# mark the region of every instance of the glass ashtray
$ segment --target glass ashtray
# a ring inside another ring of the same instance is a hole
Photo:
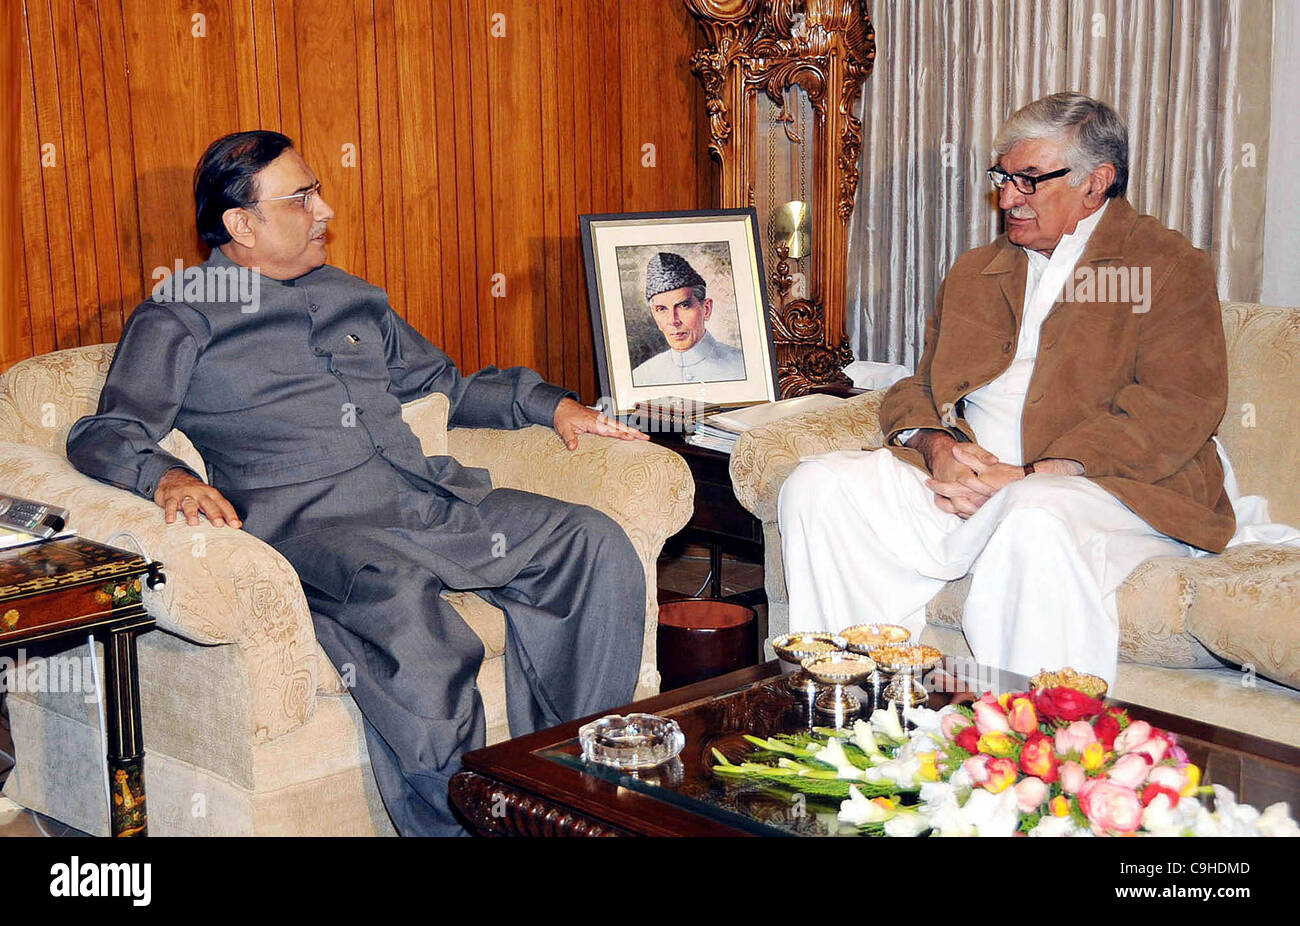
[[[581,727],[578,734],[584,760],[609,767],[621,769],[644,769],[658,766],[678,756],[685,746],[685,737],[676,722],[656,715],[640,713],[625,715],[608,715]]]

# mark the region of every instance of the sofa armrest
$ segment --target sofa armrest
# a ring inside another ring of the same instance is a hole
[[[586,435],[580,436],[578,449],[570,452],[553,430],[539,425],[517,430],[454,428],[448,432],[448,452],[463,465],[488,468],[494,486],[518,489],[590,506],[610,516],[622,526],[642,555],[657,555],[662,542],[685,525],[693,512],[694,484],[687,464],[678,454],[652,443]]]
[[[776,522],[777,502],[781,486],[802,459],[817,454],[839,450],[875,449],[883,445],[883,437],[879,424],[879,407],[886,391],[878,390],[849,398],[832,408],[793,416],[741,434],[731,457],[730,472],[735,493],[741,504],[764,523]]]
[[[80,474],[62,455],[24,444],[0,441],[0,490],[69,508],[70,526],[82,537],[130,549],[136,545],[123,534],[131,534],[149,558],[162,562],[166,581],[155,589],[142,588],[143,604],[163,630],[199,645],[236,644],[243,650],[253,694],[253,716],[260,735],[271,739],[303,723],[311,712],[318,683],[314,628],[298,576],[292,566],[270,546],[245,531],[213,526],[205,519],[192,528],[182,520],[166,525],[161,509],[153,502]]]
[[[687,524],[694,510],[694,480],[682,456],[656,444],[589,435],[580,435],[577,449],[570,452],[552,429],[536,426],[518,430],[452,428],[448,433],[449,453],[464,465],[488,468],[495,487],[518,489],[590,506],[612,517],[627,534],[643,563],[647,589],[646,620],[638,698],[657,692],[656,646],[657,618],[657,560],[664,541]]]

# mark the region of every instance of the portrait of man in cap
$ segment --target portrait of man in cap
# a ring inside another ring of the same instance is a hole
[[[635,367],[632,372],[632,384],[637,387],[684,383],[744,380],[746,376],[743,351],[718,339],[705,327],[713,313],[713,301],[709,296],[706,281],[684,257],[671,251],[656,251],[647,262],[644,289],[647,309],[668,347]]]

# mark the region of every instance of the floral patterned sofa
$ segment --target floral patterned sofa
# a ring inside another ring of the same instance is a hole
[[[1119,673],[1112,694],[1125,700],[1300,746],[1300,549],[1248,543],[1209,558],[1153,558],[1137,568],[1119,590],[1121,624]],[[1300,309],[1224,303],[1223,316],[1230,362],[1229,406],[1219,432],[1244,494],[1267,497],[1272,521],[1300,525],[1300,487],[1295,478],[1300,417]],[[777,520],[777,500],[782,483],[802,458],[831,450],[879,447],[883,439],[877,419],[882,390],[853,397],[836,408],[792,417],[741,436],[732,456],[731,475],[738,500],[763,522],[770,636],[788,630],[788,609]],[[969,580],[959,580],[946,586],[930,603],[923,639],[954,655],[969,655],[959,619]]]
[[[143,597],[159,628],[138,640],[150,833],[155,835],[392,834],[374,781],[358,708],[318,644],[296,572],[275,550],[243,531],[165,522],[153,502],[86,477],[70,467],[64,452],[67,430],[78,417],[93,413],[115,348],[103,345],[54,352],[17,363],[0,380],[0,489],[64,506],[72,512],[71,526],[83,536],[132,549],[131,533],[150,557],[162,561],[168,581]],[[447,398],[436,394],[406,405],[403,413],[428,454],[450,453],[463,463],[490,469],[494,483],[592,505],[612,517],[626,530],[642,560],[647,580],[646,630],[638,698],[658,691],[655,646],[657,612],[655,566],[662,543],[688,521],[693,507],[693,480],[680,456],[651,444],[585,436],[571,453],[549,428],[532,427],[518,431],[447,428]],[[97,709],[83,694],[13,693],[7,696],[17,761],[4,792],[17,802],[92,834],[108,832]],[[508,738],[504,694],[504,615],[471,592],[446,594],[486,644],[486,656],[477,680],[486,708],[489,743]],[[206,470],[189,440],[175,430],[161,443],[202,473]]]

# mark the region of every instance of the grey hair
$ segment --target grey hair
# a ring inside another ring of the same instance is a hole
[[[1112,107],[1100,101],[1075,92],[1060,92],[1036,100],[1016,111],[1001,128],[994,141],[994,149],[1000,158],[1021,141],[1049,138],[1061,138],[1065,163],[1075,172],[1068,180],[1072,186],[1080,186],[1091,171],[1102,164],[1109,163],[1115,167],[1116,177],[1104,194],[1109,198],[1121,197],[1126,193],[1128,178],[1128,139],[1126,125]]]
[[[691,287],[691,291],[696,301],[702,303],[706,297],[706,287],[703,285],[696,285]]]

